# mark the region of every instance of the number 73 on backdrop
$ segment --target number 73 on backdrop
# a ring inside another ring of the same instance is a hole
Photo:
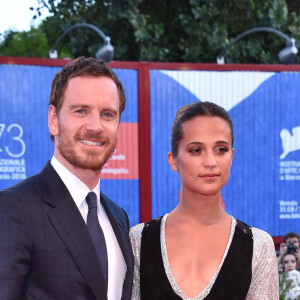
[[[9,124],[0,123],[0,180],[18,180],[26,178],[26,170],[25,159],[20,159],[25,153],[26,149],[26,145],[23,139],[23,128],[18,124],[13,123]]]

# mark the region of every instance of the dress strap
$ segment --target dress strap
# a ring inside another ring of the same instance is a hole
[[[252,276],[252,267],[253,245],[253,237],[251,227],[238,219],[231,245],[223,264],[223,265],[209,294],[204,300],[237,300],[246,299],[251,282]]]
[[[245,234],[247,234],[252,238],[253,238],[252,229],[252,227],[241,221],[237,219],[236,218],[238,228],[242,230]]]
[[[169,282],[165,272],[162,256],[160,238],[160,233],[162,216],[149,222],[145,223],[142,233],[141,245],[140,264],[140,282],[141,300],[179,300],[182,298],[175,294]]]

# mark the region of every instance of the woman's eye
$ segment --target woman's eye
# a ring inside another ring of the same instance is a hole
[[[200,148],[195,148],[188,151],[193,154],[197,154],[201,152],[203,150]]]
[[[215,149],[215,152],[223,154],[224,153],[228,152],[228,148],[224,147],[219,147]]]

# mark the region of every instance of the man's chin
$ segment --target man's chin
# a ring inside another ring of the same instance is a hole
[[[102,161],[98,161],[98,163],[96,160],[92,161],[88,160],[90,161],[80,161],[74,164],[75,167],[78,168],[86,170],[99,171],[101,171],[106,162]]]
[[[100,172],[107,161],[109,157],[107,158],[99,159],[99,156],[94,156],[86,158],[85,159],[81,157],[77,157],[71,156],[73,157],[65,157],[65,158],[68,162],[70,164],[76,169],[89,170],[96,171]]]
[[[102,151],[97,150],[96,149],[92,149],[81,151],[83,150],[78,148],[76,152],[75,149],[60,149],[60,152],[66,161],[73,166],[73,168],[85,170],[90,170],[98,172],[100,172],[112,153],[114,148],[110,146],[110,149],[102,149]]]

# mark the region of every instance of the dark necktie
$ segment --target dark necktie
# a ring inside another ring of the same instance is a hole
[[[90,191],[86,198],[86,201],[88,205],[89,209],[87,219],[87,226],[94,244],[97,251],[98,255],[103,271],[104,277],[106,281],[106,287],[108,283],[108,260],[105,239],[103,232],[98,220],[97,211],[97,197],[95,193]]]

